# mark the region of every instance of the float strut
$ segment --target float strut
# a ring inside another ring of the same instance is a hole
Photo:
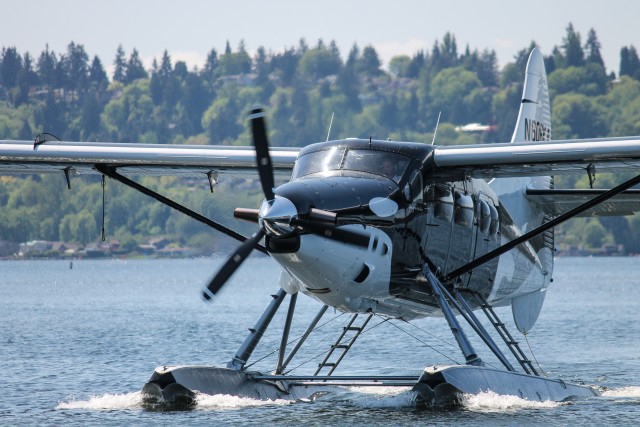
[[[426,265],[419,280],[420,281],[425,279],[431,287],[442,311],[459,346],[465,358],[467,365],[483,366],[482,360],[478,357],[473,347],[464,333],[446,299],[441,289],[442,285],[439,281]]]
[[[286,296],[286,292],[281,288],[276,295],[272,295],[273,299],[263,314],[252,329],[250,329],[250,333],[236,353],[232,360],[227,365],[228,369],[243,370],[249,358],[265,332],[278,309]]]
[[[289,306],[286,319],[281,341],[277,362],[275,373],[277,375],[282,374],[284,357],[289,334],[297,299],[298,294],[296,293],[290,295]]]

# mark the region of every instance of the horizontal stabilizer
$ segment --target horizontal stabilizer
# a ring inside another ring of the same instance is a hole
[[[608,190],[596,189],[526,189],[526,197],[531,203],[533,208],[553,217],[561,215],[606,192]],[[631,215],[640,211],[640,190],[634,189],[627,190],[588,210],[578,216],[584,217],[593,216],[610,216]]]

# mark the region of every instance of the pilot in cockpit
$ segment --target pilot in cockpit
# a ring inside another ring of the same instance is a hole
[[[397,183],[401,178],[396,172],[396,167],[393,161],[390,157],[385,157],[382,162],[382,174],[388,178],[392,179]]]

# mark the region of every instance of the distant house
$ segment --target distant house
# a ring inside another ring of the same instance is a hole
[[[20,249],[20,245],[17,243],[5,240],[0,240],[0,257],[6,257],[14,255],[18,253]]]
[[[163,257],[181,257],[179,258],[187,257],[191,257],[196,256],[197,253],[194,249],[185,247],[169,247],[156,251],[156,254]]]
[[[139,245],[136,247],[136,251],[142,254],[147,255],[153,255],[156,250],[155,246],[151,245]]]
[[[43,253],[51,249],[52,243],[47,241],[37,240],[32,241],[19,244],[19,254],[38,254]]]

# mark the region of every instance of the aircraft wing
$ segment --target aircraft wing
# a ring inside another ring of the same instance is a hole
[[[592,189],[526,189],[526,198],[531,201],[533,206],[552,217],[558,216],[567,212],[602,194],[608,190]],[[640,190],[627,190],[597,205],[578,216],[598,216],[631,215],[640,211]]]
[[[48,141],[37,145],[29,141],[6,141],[0,141],[0,174],[62,173],[66,170],[73,175],[88,174],[100,174],[95,168],[96,165],[115,166],[120,173],[127,175],[173,175],[199,177],[210,172],[238,176],[257,176],[255,150],[251,147],[142,144],[112,143],[95,143]],[[299,152],[299,148],[271,148],[270,153],[274,169],[277,175],[289,175]]]
[[[431,165],[438,176],[453,177],[493,178],[523,176],[540,176],[579,173],[586,173],[587,168],[592,164],[595,172],[626,172],[640,171],[640,137],[626,137],[622,138],[611,138],[549,141],[537,141],[522,143],[510,143],[460,146],[440,146],[435,148],[432,154]]]

